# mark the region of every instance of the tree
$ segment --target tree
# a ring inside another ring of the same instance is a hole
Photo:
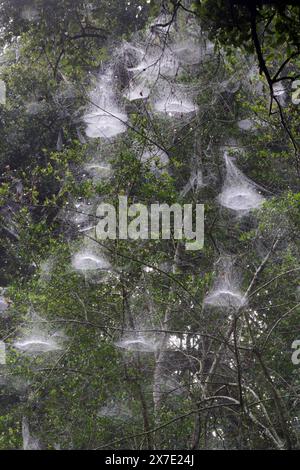
[[[0,448],[17,448],[24,447],[75,449],[116,448],[176,449],[189,448],[287,449],[299,447],[298,376],[291,358],[298,323],[299,223],[298,137],[299,113],[286,88],[284,96],[276,94],[277,79],[286,83],[283,74],[296,78],[298,73],[298,6],[291,3],[283,10],[283,2],[254,2],[250,9],[245,2],[162,2],[162,6],[142,2],[110,2],[58,1],[29,3],[9,0],[1,3],[5,60],[0,73],[8,89],[6,105],[1,106],[1,257],[1,304],[1,337],[7,347],[6,364],[0,371],[6,382],[0,401]],[[188,252],[172,231],[172,239],[100,240],[95,237],[96,209],[103,200],[117,207],[119,195],[127,195],[129,203],[205,203],[205,245],[203,251]],[[119,132],[107,140],[93,132],[102,115],[117,118]],[[84,253],[103,268],[86,270]],[[138,100],[131,100],[128,91],[138,84]],[[40,351],[26,351],[28,337]],[[167,107],[175,94],[177,110]],[[250,208],[243,208],[244,192]],[[273,100],[277,102],[279,112],[274,112]]]

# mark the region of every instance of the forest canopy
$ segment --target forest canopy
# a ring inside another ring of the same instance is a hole
[[[0,7],[0,449],[49,450],[85,449],[190,449],[300,449],[299,369],[300,355],[300,185],[300,7],[298,1],[244,0],[3,0]],[[100,221],[110,211],[117,216],[111,223],[115,230],[113,237],[99,238]],[[142,229],[142,222],[148,226],[149,208],[163,209],[152,232]],[[190,250],[188,242],[203,227],[205,242]],[[132,221],[124,236],[122,215]],[[181,219],[181,207],[191,211]]]

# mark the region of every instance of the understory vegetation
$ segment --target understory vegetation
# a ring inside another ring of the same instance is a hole
[[[134,0],[5,0],[0,2],[1,34],[0,91],[0,449],[300,449],[300,382],[296,340],[300,339],[300,148],[300,8],[296,2],[248,2],[225,0],[186,1]],[[171,238],[99,239],[96,232],[98,207],[103,202],[118,208],[120,195],[128,197],[128,204],[204,204],[204,248],[192,251],[171,230]]]

